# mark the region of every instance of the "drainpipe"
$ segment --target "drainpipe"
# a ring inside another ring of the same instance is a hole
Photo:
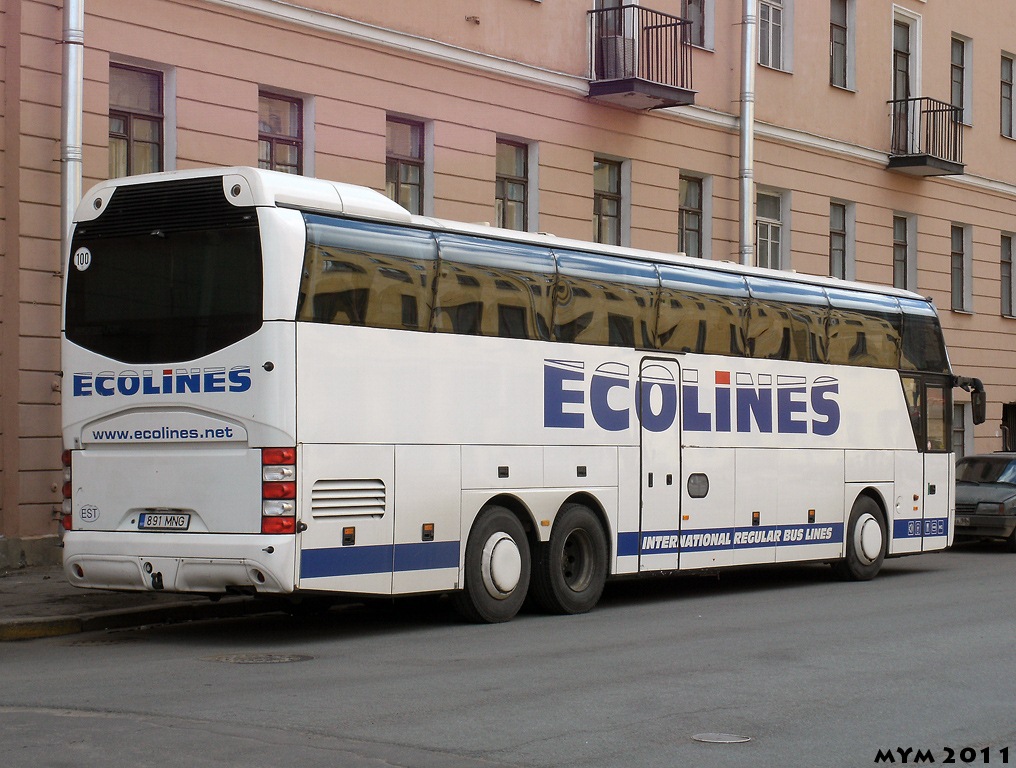
[[[740,217],[739,255],[741,264],[751,266],[755,264],[754,167],[754,123],[757,11],[756,0],[743,0],[742,49],[739,191]]]
[[[69,251],[73,215],[82,193],[82,144],[84,13],[84,0],[64,0],[62,44],[63,48],[62,91],[61,174],[61,263],[66,259]]]

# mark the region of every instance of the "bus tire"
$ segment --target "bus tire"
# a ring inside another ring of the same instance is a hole
[[[886,524],[878,504],[868,496],[860,496],[854,503],[847,525],[846,550],[845,558],[833,564],[834,570],[838,576],[846,580],[857,581],[870,580],[879,572],[884,559],[887,546]]]
[[[511,620],[518,612],[524,601],[529,587],[531,568],[529,543],[522,525],[514,514],[504,507],[492,505],[483,509],[472,526],[466,544],[463,588],[455,594],[455,607],[465,619],[478,623],[497,623]]]
[[[608,546],[606,536],[598,518],[588,507],[578,504],[569,504],[564,507],[554,523],[549,542],[539,545],[534,557],[532,595],[537,605],[547,612],[561,614],[574,614],[587,612],[596,605],[602,593],[607,573]]]

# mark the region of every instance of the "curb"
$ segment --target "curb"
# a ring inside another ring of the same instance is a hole
[[[231,618],[276,612],[272,607],[256,601],[239,598],[206,603],[175,603],[167,605],[132,609],[119,609],[67,617],[47,618],[31,618],[0,620],[0,642],[20,641],[62,636],[87,632],[132,628],[146,625],[183,623],[202,620]]]

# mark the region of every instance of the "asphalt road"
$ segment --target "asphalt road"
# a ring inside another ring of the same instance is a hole
[[[599,606],[586,616],[556,617],[524,613],[508,625],[462,625],[442,600],[416,600],[347,607],[305,620],[276,615],[4,644],[0,649],[0,761],[5,766],[190,766],[496,768],[503,766],[663,767],[704,766],[855,766],[915,764],[1016,765],[1015,556],[986,544],[888,562],[879,577],[868,583],[838,583],[826,566],[791,566],[610,584]],[[717,735],[747,737],[742,743],[713,743]]]

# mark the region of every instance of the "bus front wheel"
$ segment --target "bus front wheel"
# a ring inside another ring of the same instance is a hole
[[[842,578],[855,581],[868,580],[874,577],[880,569],[884,559],[887,545],[886,524],[877,503],[869,497],[861,496],[854,503],[847,525],[846,554],[844,559],[834,563],[834,571]]]
[[[525,599],[530,580],[531,567],[529,546],[524,529],[516,516],[504,507],[490,506],[481,511],[469,534],[466,545],[463,588],[455,595],[456,608],[466,619],[479,623],[496,623],[510,620],[517,614]]]
[[[608,552],[606,537],[597,517],[589,508],[575,503],[565,506],[555,522],[549,542],[539,546],[534,558],[533,577],[533,598],[541,608],[551,613],[574,614],[589,611],[598,601],[602,593],[606,577]]]

